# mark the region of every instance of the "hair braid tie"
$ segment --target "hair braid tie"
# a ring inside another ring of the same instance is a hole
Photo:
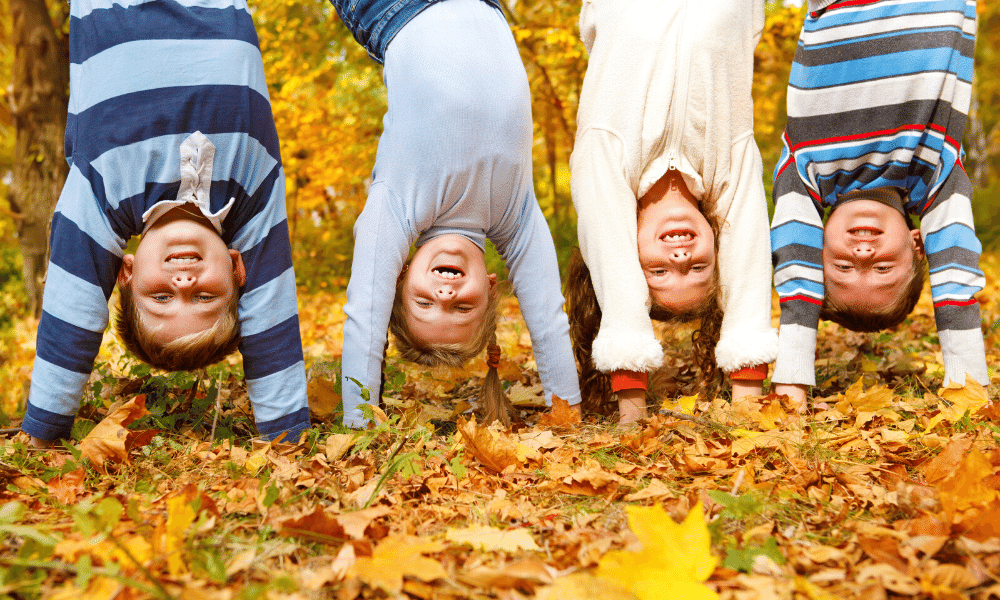
[[[488,346],[487,357],[487,366],[490,368],[498,368],[501,352],[499,345],[495,344],[491,344]]]

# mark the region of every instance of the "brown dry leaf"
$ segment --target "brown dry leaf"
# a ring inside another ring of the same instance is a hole
[[[135,420],[149,414],[145,407],[145,395],[141,394],[121,406],[98,423],[80,444],[79,448],[83,457],[87,458],[96,465],[103,465],[107,459],[128,462],[128,453],[127,442],[131,432],[125,428]]]
[[[325,455],[330,462],[335,462],[341,459],[353,445],[359,434],[349,433],[344,434],[332,434],[326,439],[325,446]]]
[[[459,419],[457,428],[466,442],[470,451],[482,464],[492,471],[500,473],[513,466],[519,464],[517,444],[505,434],[501,434],[487,427],[477,427],[475,415],[472,415],[469,420]]]
[[[327,379],[315,378],[308,383],[307,390],[308,403],[310,411],[318,416],[323,417],[333,414],[336,410],[338,405],[341,401],[341,396],[334,391],[335,382]]]
[[[371,557],[359,557],[346,571],[345,577],[356,577],[373,587],[392,594],[401,593],[403,586],[403,576],[409,576],[427,582],[446,577],[446,573],[438,561],[424,557],[423,554],[442,551],[443,547],[441,543],[405,536],[391,536],[384,539],[375,549]]]
[[[568,402],[553,394],[551,410],[542,415],[539,421],[539,426],[552,428],[561,427],[568,427],[580,423],[580,414],[569,405]]]
[[[584,468],[578,469],[570,475],[562,479],[562,484],[559,489],[565,493],[588,496],[613,496],[622,484],[628,484],[628,480],[604,470],[596,460],[590,459]]]
[[[552,584],[558,571],[539,559],[527,559],[504,565],[500,568],[480,567],[461,571],[456,575],[460,581],[470,586],[487,589],[498,588],[504,589],[515,588],[529,588],[541,584]]]
[[[325,509],[321,506],[315,506],[312,511],[295,517],[280,519],[276,528],[280,535],[315,539],[327,543],[332,543],[335,539],[344,540],[348,537],[343,526],[338,519],[338,515],[333,511]]]
[[[653,479],[647,487],[641,490],[625,496],[624,499],[627,502],[631,502],[653,498],[675,497],[674,492],[668,488],[663,482],[658,479]]]
[[[343,527],[344,532],[352,539],[360,540],[365,538],[365,533],[372,521],[393,512],[390,506],[381,505],[342,514],[336,518]]]
[[[85,489],[83,483],[86,474],[84,468],[80,468],[63,475],[52,479],[47,483],[49,491],[57,499],[64,504],[71,505],[76,503],[79,496],[84,493]]]

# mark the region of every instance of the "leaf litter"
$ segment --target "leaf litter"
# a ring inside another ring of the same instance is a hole
[[[504,598],[697,598],[748,599],[907,598],[994,600],[1000,598],[1000,436],[997,381],[940,387],[943,371],[927,297],[898,331],[857,335],[823,323],[819,333],[818,382],[811,411],[801,416],[781,397],[770,395],[736,401],[699,394],[703,378],[690,361],[690,329],[660,330],[668,357],[650,381],[663,413],[626,429],[594,414],[579,422],[560,398],[546,411],[528,339],[511,301],[498,336],[505,353],[501,368],[516,411],[513,430],[478,422],[472,410],[485,366],[473,361],[466,370],[419,368],[388,360],[386,401],[369,430],[351,431],[338,426],[340,393],[338,357],[303,323],[303,337],[312,352],[309,391],[316,427],[301,440],[254,441],[245,388],[236,365],[187,377],[159,375],[106,348],[80,421],[100,421],[73,443],[51,452],[34,451],[19,436],[0,442],[0,534],[0,593],[12,598]],[[987,336],[988,364],[1000,362],[1000,335],[994,327]],[[1000,320],[1000,306],[993,300],[982,304],[986,323]],[[984,297],[1000,297],[993,282]]]

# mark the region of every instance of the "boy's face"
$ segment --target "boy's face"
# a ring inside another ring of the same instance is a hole
[[[890,206],[873,200],[860,199],[840,206],[830,215],[824,230],[823,261],[825,292],[829,300],[847,309],[859,312],[880,313],[895,303],[903,292],[910,278],[914,256],[921,257],[923,252],[918,230],[909,230],[902,214]]]
[[[180,207],[172,210],[158,220],[143,234],[134,256],[126,254],[119,275],[119,285],[131,282],[134,299],[144,329],[155,331],[154,338],[160,344],[211,328],[227,310],[232,297],[245,282],[246,272],[238,251],[228,249],[223,241],[207,221],[194,217]]]
[[[487,273],[483,253],[473,242],[459,235],[443,235],[429,241],[419,248],[413,258],[405,275],[402,293],[403,308],[407,327],[415,340],[422,345],[465,343],[476,336],[496,285],[496,275]]]
[[[637,219],[639,260],[651,294],[657,304],[673,312],[682,313],[701,305],[712,287],[716,265],[714,234],[708,221],[701,213],[694,198],[684,185],[679,176],[673,177],[666,176],[659,181],[640,199]]]

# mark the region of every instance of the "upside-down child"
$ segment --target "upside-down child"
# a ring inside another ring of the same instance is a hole
[[[663,354],[650,319],[682,321],[700,319],[700,331],[694,336],[696,359],[709,376],[719,368],[730,376],[735,398],[759,392],[777,350],[777,334],[770,324],[770,272],[766,205],[760,154],[753,136],[753,105],[751,95],[754,51],[764,26],[764,2],[726,0],[665,2],[661,0],[585,1],[580,18],[581,35],[590,55],[580,99],[577,139],[571,161],[571,183],[583,261],[574,262],[568,283],[569,312],[585,401],[599,403],[615,393],[622,423],[644,417],[647,373],[661,365]]]
[[[71,169],[56,208],[51,230],[51,251],[28,405],[22,428],[37,445],[68,436],[109,320],[108,301],[117,281],[121,299],[115,326],[120,340],[141,360],[166,370],[191,370],[215,363],[239,347],[259,433],[272,439],[285,432],[291,442],[310,424],[284,199],[284,175],[253,21],[243,0],[211,0],[194,6],[172,0],[137,3],[73,0],[71,7],[71,91],[65,144]],[[130,237],[142,234],[134,255],[123,254]]]
[[[944,359],[945,382],[965,383],[967,374],[983,384],[989,383],[978,304],[973,296],[985,285],[978,263],[981,245],[975,234],[971,206],[972,185],[963,168],[961,142],[971,98],[976,9],[974,0],[839,2],[810,0],[789,81],[788,114],[783,153],[775,171],[775,209],[771,232],[776,286],[781,302],[780,348],[772,380],[778,393],[788,394],[804,409],[808,387],[815,384],[816,329],[821,317],[858,331],[875,331],[897,326],[912,310],[923,288],[926,254],[936,321]],[[919,231],[911,225],[911,215],[920,217]]]
[[[351,380],[358,380],[378,401],[386,343],[386,330],[391,328],[402,358],[426,364],[459,364],[479,353],[495,336],[498,303],[494,275],[487,272],[484,259],[484,241],[489,237],[507,264],[521,311],[530,331],[538,369],[548,400],[554,393],[572,405],[579,405],[580,397],[552,236],[535,198],[532,180],[532,125],[527,77],[508,25],[496,0],[405,0],[390,7],[376,1],[333,0],[339,15],[374,59],[382,62],[389,101],[367,201],[354,227],[355,247],[345,310],[343,361],[344,425],[363,426],[362,389]],[[418,248],[407,269],[403,267],[413,243]]]

